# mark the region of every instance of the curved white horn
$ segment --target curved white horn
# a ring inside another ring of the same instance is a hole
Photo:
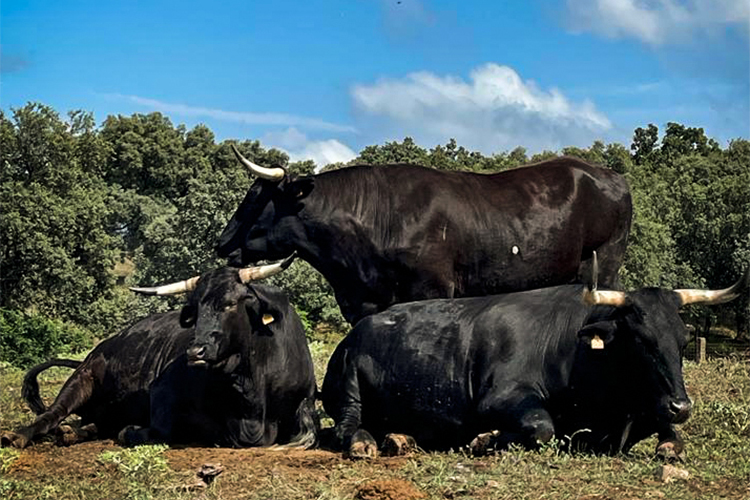
[[[280,272],[290,266],[296,256],[296,252],[284,259],[285,260],[272,264],[240,269],[239,272],[241,283],[247,283],[269,277]]]
[[[238,160],[249,170],[252,175],[268,180],[275,181],[280,181],[286,174],[283,168],[278,167],[272,168],[262,167],[252,162],[243,156],[232,143],[231,147]]]
[[[608,305],[618,307],[625,305],[627,297],[627,293],[616,291],[598,291],[598,263],[596,250],[592,256],[592,282],[589,286],[584,288],[583,297],[583,302],[592,305]]]
[[[625,292],[615,291],[606,291],[590,290],[584,287],[583,298],[584,302],[591,305],[608,305],[616,307],[621,307],[627,303],[627,295]]]
[[[159,286],[155,287],[130,287],[130,290],[137,293],[147,295],[171,295],[185,293],[189,292],[195,289],[200,276],[196,276],[187,280]]]
[[[684,289],[673,290],[680,299],[682,305],[694,304],[713,305],[730,301],[739,296],[742,291],[750,286],[750,266],[745,273],[735,284],[730,287],[720,290]]]

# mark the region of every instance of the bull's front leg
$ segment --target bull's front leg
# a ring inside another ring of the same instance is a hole
[[[503,395],[489,396],[479,405],[480,419],[488,428],[497,430],[480,434],[468,445],[474,454],[483,454],[493,450],[501,450],[506,448],[511,444],[520,444],[527,448],[532,449],[551,440],[555,434],[555,429],[552,417],[544,407],[543,401],[536,395],[518,391],[506,391]]]
[[[357,368],[351,364],[345,376],[342,395],[339,420],[336,424],[336,436],[346,455],[351,458],[377,458],[378,450],[377,443],[370,433],[360,428],[362,420],[361,412],[362,408]]]

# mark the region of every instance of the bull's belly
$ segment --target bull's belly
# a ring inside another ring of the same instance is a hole
[[[362,394],[362,428],[368,431],[380,442],[385,434],[390,433],[408,434],[416,439],[418,445],[428,449],[441,449],[456,448],[466,445],[477,433],[472,410],[464,397],[443,392],[400,386],[391,392],[383,391],[376,395]]]

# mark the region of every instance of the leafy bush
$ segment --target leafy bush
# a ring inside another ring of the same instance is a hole
[[[57,320],[48,319],[38,315],[33,315],[11,310],[0,309],[0,361],[9,363],[20,368],[26,368],[64,352],[77,353],[93,346],[93,340],[88,332],[77,326]]]

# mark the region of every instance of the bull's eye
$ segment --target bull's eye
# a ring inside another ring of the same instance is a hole
[[[228,312],[236,308],[237,304],[235,303],[231,304],[228,304],[224,306],[224,312]]]

